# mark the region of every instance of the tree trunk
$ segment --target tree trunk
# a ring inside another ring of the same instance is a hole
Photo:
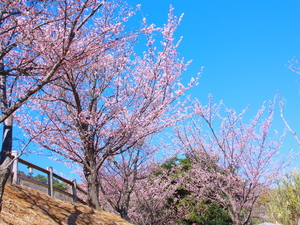
[[[2,147],[0,157],[0,164],[2,164],[6,159],[6,158],[11,156],[12,146],[12,137],[13,125],[13,121],[12,116],[9,116],[4,122],[3,128],[3,132]]]
[[[128,212],[130,199],[132,191],[132,188],[129,192],[127,188],[125,192],[123,192],[123,197],[124,199],[120,206],[114,209],[119,213],[122,218],[128,221],[130,221],[130,218],[128,216]],[[126,183],[127,183],[126,181],[124,185],[127,186]]]
[[[0,207],[0,211],[1,213],[2,205],[2,198],[4,191],[5,185],[8,179],[10,174],[10,170],[9,166],[11,153],[12,149],[12,136],[13,122],[13,118],[11,114],[7,119],[4,120],[3,127],[3,135],[2,146],[0,156]],[[2,75],[1,77],[0,75],[0,98],[2,114],[5,114],[7,108],[8,108],[9,104],[7,99],[6,88],[6,75]],[[4,72],[4,67],[3,62],[0,62],[0,73]]]
[[[122,209],[124,210],[118,210],[119,215],[120,213],[121,218],[122,218],[127,221],[130,221],[130,218],[128,216],[128,210],[126,209]]]
[[[5,161],[0,165],[0,213],[2,209],[2,199],[4,191],[5,185],[9,177],[10,173],[10,169],[8,165],[10,163],[10,159],[8,156]]]
[[[2,164],[6,159],[6,157],[10,156],[12,149],[12,138],[13,118],[10,114],[8,118],[4,120],[3,127],[3,132],[2,145],[0,157],[0,164]],[[6,75],[1,75],[0,78],[0,101],[2,114],[6,114],[6,110],[7,110],[9,106],[9,102],[7,98],[7,93]],[[5,72],[4,71],[4,66],[3,62],[0,62],[0,74]]]
[[[87,193],[87,205],[95,209],[101,209],[101,207],[99,201],[99,189],[98,170],[96,169],[96,165],[92,166],[88,166],[90,167],[88,168],[84,166],[84,174],[87,181],[88,188]]]
[[[3,133],[3,141],[2,145],[0,163],[1,163],[0,168],[0,213],[2,209],[2,199],[4,191],[5,185],[9,177],[10,173],[10,169],[9,165],[10,161],[11,160],[9,156],[11,155],[12,147],[12,116],[8,117],[4,122]]]

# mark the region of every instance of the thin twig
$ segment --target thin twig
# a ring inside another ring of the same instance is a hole
[[[296,132],[293,131],[285,119],[284,115],[283,114],[283,104],[284,104],[281,100],[280,103],[280,115],[285,125],[290,132],[294,137],[298,144],[300,145],[300,141],[296,133]]]

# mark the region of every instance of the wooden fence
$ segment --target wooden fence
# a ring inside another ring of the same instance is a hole
[[[47,169],[42,168],[36,165],[24,160],[20,158],[16,158],[12,165],[12,183],[16,184],[20,184],[20,180],[24,180],[25,181],[42,187],[47,188],[49,196],[54,197],[54,191],[71,198],[73,202],[78,202],[84,204],[86,204],[84,200],[78,197],[78,192],[81,192],[85,197],[87,194],[87,192],[81,188],[76,184],[76,180],[70,181],[54,173],[53,174],[53,169],[52,167],[48,167]],[[29,168],[35,169],[44,173],[47,174],[47,183],[40,182],[30,178],[30,177],[20,174],[19,175],[18,168],[18,164],[20,163],[25,165]],[[53,180],[54,178],[59,180],[66,184],[70,185],[72,189],[72,194],[69,193],[60,189],[53,187]],[[17,151],[12,151],[12,158],[18,157],[17,156]]]

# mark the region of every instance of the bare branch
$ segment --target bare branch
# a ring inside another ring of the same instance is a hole
[[[293,131],[291,127],[289,125],[284,116],[283,109],[283,105],[284,105],[283,101],[280,101],[280,116],[282,119],[285,125],[289,131],[293,136],[295,140],[296,140],[299,145],[300,145],[300,141],[295,131]]]

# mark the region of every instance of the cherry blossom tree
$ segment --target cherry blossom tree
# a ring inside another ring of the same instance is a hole
[[[27,105],[26,112],[31,108],[33,112],[20,115],[18,120],[30,135],[34,135],[47,127],[46,131],[37,137],[36,141],[42,146],[65,158],[82,166],[83,173],[87,182],[87,201],[91,207],[100,208],[99,197],[99,169],[108,158],[129,150],[150,135],[161,131],[178,121],[183,119],[187,110],[179,99],[195,80],[191,80],[188,87],[184,87],[178,80],[181,73],[186,69],[187,63],[180,59],[177,49],[179,42],[175,42],[173,35],[181,19],[174,16],[172,9],[169,14],[168,21],[163,27],[159,27],[143,25],[141,29],[136,32],[130,32],[124,24],[133,13],[124,6],[120,7],[116,3],[104,4],[99,17],[94,21],[96,25],[95,29],[89,29],[91,36],[85,36],[81,43],[84,47],[87,42],[96,47],[90,48],[81,56],[81,60],[75,63],[67,61],[61,71],[62,75],[61,79],[54,81],[52,86],[44,89]],[[138,37],[147,41],[146,48],[142,56],[134,55],[134,45]],[[161,42],[155,46],[154,35]]]
[[[99,174],[100,198],[102,200],[103,210],[120,214],[121,217],[129,221],[130,221],[128,214],[129,209],[133,192],[135,191],[137,182],[138,182],[144,179],[148,179],[157,149],[144,143],[135,146],[127,151],[122,153],[118,155],[109,157],[100,169]],[[107,202],[106,206],[103,205]]]
[[[178,181],[174,186],[174,179],[171,174],[174,170],[161,168],[159,163],[154,163],[154,158],[158,148],[144,141],[132,148],[118,155],[109,157],[103,164],[99,171],[100,200],[103,210],[118,214],[123,218],[135,224],[173,224],[178,216],[176,212],[175,207],[167,202],[169,198],[173,196],[177,188],[182,184]],[[81,170],[77,172],[83,177]],[[86,182],[80,185],[87,186]]]
[[[260,195],[274,180],[276,176],[283,167],[283,164],[275,164],[275,160],[281,143],[282,137],[278,137],[277,141],[271,139],[270,129],[273,116],[273,103],[270,103],[270,108],[267,113],[264,105],[251,121],[247,124],[242,121],[246,110],[239,114],[232,109],[228,109],[222,104],[212,104],[212,98],[207,106],[203,106],[199,103],[195,104],[195,113],[199,116],[199,120],[195,120],[189,124],[177,130],[178,138],[182,147],[187,153],[192,161],[193,168],[189,177],[188,188],[196,197],[207,198],[222,206],[228,213],[234,223],[238,225],[243,224],[248,224],[254,204]],[[224,107],[224,112],[219,111]]]
[[[190,171],[192,168],[189,158],[182,158],[174,157],[169,159],[168,159],[161,164],[156,163],[154,167],[149,171],[150,173],[147,179],[138,180],[131,199],[129,213],[128,213],[131,223],[149,225],[155,224],[159,225],[186,224],[206,224],[204,225],[232,224],[230,219],[225,210],[217,204],[206,198],[206,196],[198,196],[195,198],[194,193],[188,190],[189,182],[194,182],[190,177]]]
[[[186,211],[183,210],[181,211],[176,210],[176,206],[171,202],[169,202],[170,198],[174,195],[184,180],[180,175],[176,177],[176,182],[174,182],[174,174],[178,168],[173,168],[170,170],[159,167],[159,164],[156,164],[149,172],[147,179],[138,180],[135,189],[132,194],[131,198],[130,207],[128,212],[130,220],[133,224],[150,225],[156,224],[160,225],[165,224],[174,224],[184,218]],[[174,201],[178,201],[175,198]]]
[[[231,220],[223,209],[217,205],[212,203],[203,196],[203,200],[199,201],[200,198],[195,199],[193,195],[186,188],[188,181],[184,177],[188,176],[191,168],[190,159],[185,158],[181,159],[176,157],[166,160],[162,163],[154,163],[154,155],[157,151],[148,145],[143,144],[143,146],[139,146],[138,149],[133,148],[117,156],[111,157],[104,163],[99,172],[100,194],[100,198],[104,210],[115,213],[120,214],[122,218],[135,224],[174,224],[185,223],[189,224],[201,221],[201,224],[222,224]]]
[[[0,121],[3,125],[3,140],[0,163],[1,163],[1,194],[9,173],[9,155],[12,149],[12,139],[13,113],[18,109],[31,97],[40,90],[47,84],[61,76],[61,69],[66,63],[71,61],[75,63],[83,57],[87,50],[90,43],[82,43],[87,27],[88,22],[106,1],[88,0],[77,1],[73,0],[58,1],[54,0],[39,0],[35,1],[29,0],[0,0],[0,40],[1,44],[0,51],[0,94],[1,110]]]

